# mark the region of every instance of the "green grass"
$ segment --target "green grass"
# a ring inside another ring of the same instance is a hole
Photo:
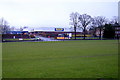
[[[66,41],[46,42],[19,42],[3,43],[3,78],[117,78],[118,74],[118,45],[116,40],[90,40],[92,41],[86,40],[81,40],[79,41]]]

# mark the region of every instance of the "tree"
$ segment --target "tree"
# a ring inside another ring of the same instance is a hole
[[[71,13],[70,16],[70,20],[72,21],[71,24],[72,26],[73,24],[75,36],[75,41],[76,39],[76,30],[78,26],[78,22],[79,24],[78,19],[79,15],[76,11],[75,13]]]
[[[23,31],[23,29],[24,28],[20,27],[20,31]]]
[[[95,23],[96,27],[98,27],[100,32],[99,37],[100,40],[102,36],[102,31],[103,27],[107,22],[106,18],[102,16],[98,16],[93,19],[94,21],[94,25]]]
[[[115,27],[110,24],[105,24],[105,26],[103,27],[105,27],[103,35],[104,38],[114,38],[115,36]]]
[[[96,34],[97,23],[96,25],[96,21],[93,17],[91,27],[90,29],[93,30],[93,36],[95,37],[96,36],[95,32]]]
[[[118,17],[117,16],[113,16],[113,17],[110,22],[110,24],[118,24]]]
[[[6,34],[9,30],[10,32],[10,28],[7,21],[2,18],[0,20],[0,33],[2,34]]]
[[[85,40],[86,29],[88,26],[92,21],[92,17],[90,15],[84,14],[83,15],[79,15],[79,18],[78,18],[81,25],[82,26],[78,26],[83,28],[84,38]]]

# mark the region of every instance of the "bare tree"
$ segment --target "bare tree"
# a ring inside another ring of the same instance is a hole
[[[7,21],[2,18],[0,20],[0,33],[2,34],[6,34],[8,30],[9,32],[10,30],[10,28]]]
[[[79,22],[78,21],[79,13],[75,12],[76,13],[72,13],[71,12],[70,17],[71,22],[72,20],[71,25],[73,25],[75,34],[75,41],[76,39],[76,30],[78,26]]]
[[[91,28],[93,31],[93,35],[96,36],[95,31],[96,33],[96,26],[97,28],[96,20],[93,18],[91,26]]]
[[[24,28],[20,27],[20,31],[23,31]]]
[[[97,27],[98,27],[100,32],[99,37],[99,39],[103,39],[101,38],[102,36],[102,32],[103,26],[107,23],[107,19],[105,17],[101,16],[98,16],[94,18],[94,20],[93,24]]]
[[[79,21],[79,23],[82,25],[78,27],[82,28],[81,27],[83,28],[84,38],[84,40],[86,36],[85,36],[87,29],[86,29],[88,26],[92,21],[92,17],[90,15],[84,14],[83,15],[79,15],[79,19],[78,17]]]
[[[15,29],[15,27],[13,26],[9,29],[12,31],[16,30]]]
[[[113,17],[110,22],[110,24],[118,24],[118,17],[117,16],[113,16]]]

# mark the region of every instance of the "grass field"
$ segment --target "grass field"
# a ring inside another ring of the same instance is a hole
[[[59,41],[53,42],[55,41],[47,42],[19,42],[3,43],[3,68],[3,78],[117,78],[118,76],[118,45],[116,40],[81,40],[79,41]]]

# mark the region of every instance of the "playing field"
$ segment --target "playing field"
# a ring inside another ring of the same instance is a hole
[[[39,42],[11,42],[3,43],[3,54],[2,52],[3,58],[3,78],[117,78],[118,74],[118,45],[116,40],[81,40],[79,41],[63,41]]]

